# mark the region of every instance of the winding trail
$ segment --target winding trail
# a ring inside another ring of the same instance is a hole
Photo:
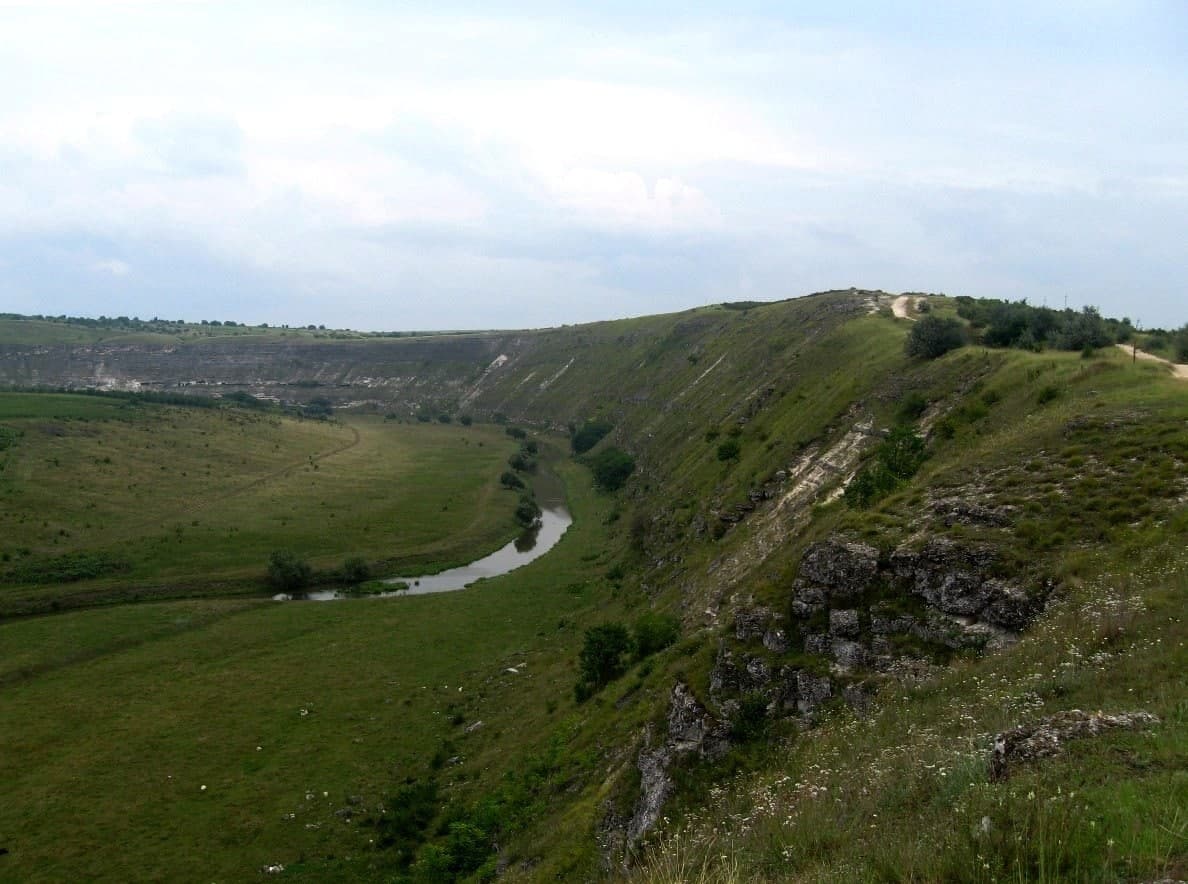
[[[909,303],[912,299],[911,296],[901,295],[893,300],[891,306],[893,314],[897,318],[906,319],[910,321],[916,321],[915,317],[909,315]]]
[[[1169,360],[1141,350],[1135,351],[1131,345],[1118,343],[1114,345],[1128,355],[1137,356],[1138,360],[1163,364],[1171,368],[1173,377],[1182,380],[1188,380],[1188,364],[1173,363]]]

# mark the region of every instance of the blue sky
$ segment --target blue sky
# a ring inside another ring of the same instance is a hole
[[[1188,322],[1188,5],[1180,2],[806,3],[533,3],[264,3],[0,0],[0,241],[0,311],[130,315],[394,329],[535,327],[674,310],[724,300],[781,298],[850,285],[1097,306],[1150,327]]]

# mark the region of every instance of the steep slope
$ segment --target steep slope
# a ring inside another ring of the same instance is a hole
[[[416,783],[440,786],[424,817],[390,845],[370,846],[366,829],[337,825],[343,853],[365,855],[373,877],[569,880],[630,873],[659,880],[761,880],[1148,879],[1184,875],[1188,693],[1181,683],[1188,461],[1188,390],[1156,365],[1132,364],[1112,348],[1088,355],[963,347],[929,362],[903,355],[911,317],[896,317],[883,293],[845,290],[774,304],[721,305],[665,316],[542,331],[409,340],[270,342],[269,358],[230,348],[212,362],[207,380],[297,398],[318,393],[407,416],[423,408],[533,427],[546,439],[597,418],[609,430],[590,453],[621,447],[637,466],[623,490],[583,500],[585,550],[567,548],[564,572],[537,572],[522,585],[542,595],[556,629],[520,598],[517,613],[536,630],[500,659],[499,712],[481,699],[464,708],[489,724],[445,738],[439,760],[408,756],[391,772],[398,796],[412,800]],[[574,696],[583,629],[603,623],[634,626],[655,613],[679,618],[680,639],[645,658],[622,658],[614,677]],[[182,357],[161,350],[103,354],[104,371],[141,384],[163,383]],[[1002,746],[1057,745],[1077,734],[1059,759],[991,759],[995,736],[1019,725]],[[289,867],[287,874],[318,881],[361,872],[330,857]],[[949,299],[914,296],[917,310],[952,317]],[[64,384],[95,376],[93,353],[79,356]],[[516,577],[497,590],[516,594]]]

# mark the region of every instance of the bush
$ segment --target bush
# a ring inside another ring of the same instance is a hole
[[[533,526],[541,516],[541,510],[534,498],[528,494],[522,494],[515,511],[515,518],[518,523],[526,528]]]
[[[760,694],[749,694],[743,698],[731,722],[730,735],[733,740],[740,743],[752,741],[763,735],[767,727],[767,711],[768,701]]]
[[[524,439],[527,434],[525,430],[517,427],[507,427],[504,432],[513,439]]]
[[[1046,385],[1041,389],[1037,395],[1037,404],[1044,405],[1058,398],[1060,394],[1060,389],[1053,385]]]
[[[571,441],[572,448],[575,454],[583,454],[591,449],[613,429],[613,424],[605,420],[597,419],[587,421],[573,435]]]
[[[503,487],[510,490],[520,489],[524,488],[524,483],[515,472],[509,470],[503,472],[500,477],[500,482]]]
[[[344,582],[354,584],[363,583],[371,578],[371,569],[366,560],[361,557],[355,556],[345,560],[340,570],[340,575]]]
[[[898,425],[891,430],[887,437],[876,450],[873,461],[860,471],[845,489],[844,498],[850,506],[864,508],[885,496],[914,475],[927,456],[924,440],[908,425]]]
[[[611,491],[619,490],[635,469],[635,460],[625,452],[615,447],[609,447],[588,459],[588,465],[593,473],[596,484],[604,490]]]
[[[459,417],[459,422],[460,424],[468,427],[472,425],[473,421],[472,415],[465,414]]]
[[[680,623],[674,616],[651,613],[645,613],[636,620],[633,629],[633,640],[636,660],[641,660],[674,644],[680,635]]]
[[[304,416],[322,420],[327,419],[332,415],[333,409],[332,404],[329,399],[322,397],[316,397],[306,404],[302,410]]]
[[[741,447],[739,441],[735,438],[729,438],[718,445],[717,452],[717,458],[721,461],[736,460],[740,455]]]
[[[895,416],[901,421],[913,421],[919,419],[928,406],[928,400],[923,394],[917,391],[913,391],[906,394],[901,401]]]
[[[621,623],[611,622],[587,629],[584,636],[584,644],[579,656],[580,676],[579,684],[585,685],[595,691],[621,675],[625,668],[625,659],[631,648],[631,640],[627,630]]]
[[[292,553],[287,551],[274,551],[270,557],[268,567],[268,581],[276,589],[283,592],[291,592],[307,585],[312,578],[312,569],[309,564]]]
[[[961,322],[954,319],[942,319],[932,315],[925,315],[914,324],[905,343],[905,353],[911,357],[929,359],[935,359],[954,349],[961,347],[965,342],[965,330]]]

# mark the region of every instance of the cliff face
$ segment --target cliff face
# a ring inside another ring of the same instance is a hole
[[[73,345],[49,344],[32,346],[8,345],[0,348],[0,383],[50,387],[177,391],[213,394],[238,389],[262,396],[299,401],[314,395],[325,395],[338,404],[362,401],[386,404],[458,393],[498,356],[506,336],[475,334],[419,338],[342,341],[237,339],[169,344],[129,343]]]

